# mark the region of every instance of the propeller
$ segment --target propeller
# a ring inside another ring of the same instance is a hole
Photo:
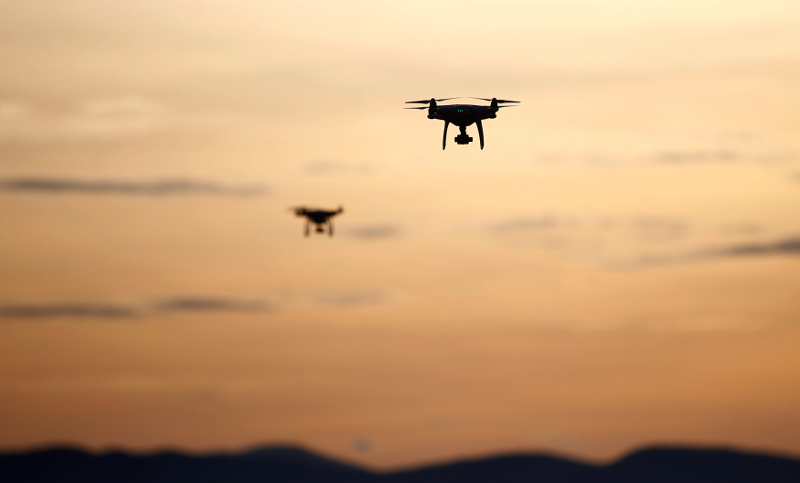
[[[407,101],[405,102],[407,103],[426,104],[430,104],[430,103],[432,99],[427,99],[427,100]],[[454,99],[457,99],[458,97],[454,98],[435,99],[435,102],[441,102]]]
[[[515,104],[513,105],[507,105],[501,106],[497,106],[498,110],[500,108],[517,107],[519,106]]]
[[[416,110],[424,109],[428,109],[428,107],[424,106],[420,106],[422,107],[407,107],[403,109],[418,109]]]
[[[520,101],[511,100],[491,99],[485,98],[469,97],[472,99],[483,100],[488,102],[507,103],[520,103]],[[509,107],[511,106],[507,106],[505,107]]]

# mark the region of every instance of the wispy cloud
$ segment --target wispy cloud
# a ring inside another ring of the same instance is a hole
[[[622,265],[644,266],[653,265],[665,265],[719,258],[733,257],[737,258],[744,257],[771,256],[800,256],[800,237],[789,237],[780,240],[769,242],[754,242],[699,249],[685,253],[670,255],[646,255],[638,257],[631,263],[623,263]]]
[[[354,440],[352,445],[354,450],[361,452],[370,452],[376,450],[376,445],[374,441],[368,438],[361,437]]]
[[[673,165],[725,164],[744,163],[766,164],[789,163],[797,160],[798,156],[794,151],[786,150],[742,151],[731,149],[726,149],[712,150],[689,150],[683,151],[679,150],[659,152],[652,156],[654,162]]]
[[[157,304],[156,308],[161,311],[168,312],[221,312],[225,311],[244,312],[259,312],[269,310],[270,306],[266,302],[259,300],[236,300],[221,298],[199,298],[183,297],[163,301]]]
[[[724,166],[733,165],[770,165],[791,164],[800,159],[800,155],[783,139],[758,139],[745,143],[734,137],[717,138],[714,142],[705,141],[706,146],[682,146],[686,140],[679,142],[672,148],[642,152],[638,154],[606,153],[541,153],[534,158],[536,162],[548,165],[579,164],[587,164],[595,166],[626,165],[638,165],[645,161],[667,166],[689,166],[712,165]],[[691,144],[696,144],[696,138]]]
[[[655,215],[628,217],[609,217],[584,218],[550,215],[542,215],[531,217],[520,217],[488,225],[486,231],[497,236],[513,236],[542,234],[559,232],[566,233],[599,233],[615,231],[627,231],[644,241],[651,243],[662,243],[679,239],[685,237],[691,229],[691,225],[687,221],[680,218]]]
[[[672,164],[689,164],[712,163],[730,163],[739,161],[743,159],[742,154],[736,151],[728,150],[700,150],[696,151],[667,151],[655,154],[653,159],[658,162]]]
[[[791,255],[800,255],[800,237],[789,237],[775,242],[765,243],[755,243],[741,244],[715,249],[699,253],[711,256],[745,256],[782,254]]]
[[[517,218],[488,225],[486,229],[488,233],[517,247],[529,247],[553,252],[565,256],[616,266],[635,266],[679,263],[711,258],[771,255],[800,255],[800,236],[764,239],[765,227],[753,221],[704,226],[684,218],[661,215],[647,215],[618,217],[576,217],[549,215],[535,217]]]
[[[0,179],[0,191],[15,192],[33,192],[53,194],[103,194],[126,195],[144,195],[155,196],[189,194],[236,196],[257,196],[267,194],[268,188],[262,185],[226,185],[213,182],[184,179],[167,179],[151,181],[89,180],[37,177],[20,177],[14,178]]]
[[[321,303],[344,306],[368,305],[382,303],[386,301],[388,297],[386,293],[375,291],[368,292],[349,292],[322,294],[316,297],[316,300]]]
[[[11,122],[27,114],[28,110],[26,105],[18,101],[0,100],[0,121],[7,122],[5,123]]]
[[[271,307],[268,303],[262,300],[243,300],[218,297],[179,297],[155,303],[143,304],[118,304],[77,302],[67,303],[46,303],[12,304],[0,305],[0,318],[11,319],[57,319],[61,318],[80,319],[100,319],[111,320],[128,319],[184,312],[194,313],[209,312],[219,313],[228,312],[262,312],[269,311]]]
[[[633,221],[633,225],[639,237],[650,243],[665,243],[679,240],[685,237],[688,233],[691,227],[685,220],[674,218],[655,216],[650,216],[646,217],[638,217]]]
[[[764,231],[764,227],[760,224],[755,222],[743,222],[739,223],[727,223],[720,226],[719,229],[720,234],[727,236],[752,236],[757,235]]]
[[[142,315],[136,308],[127,306],[117,305],[74,303],[64,304],[28,304],[0,306],[0,317],[5,318],[28,319],[65,318],[90,318],[111,319],[130,318]]]
[[[541,215],[532,217],[519,217],[488,225],[486,229],[493,236],[506,240],[511,243],[526,246],[533,246],[541,249],[561,252],[572,249],[577,241],[587,232],[586,222],[575,218],[552,215]]]
[[[306,173],[312,176],[352,175],[366,175],[371,174],[372,169],[369,165],[363,164],[351,164],[327,161],[317,161],[306,164]]]
[[[399,237],[401,233],[400,229],[396,226],[387,224],[377,224],[375,225],[365,225],[358,227],[352,227],[347,230],[347,234],[353,237],[370,240]]]
[[[502,235],[511,234],[517,232],[537,232],[555,229],[565,227],[573,227],[577,222],[573,219],[567,219],[550,215],[542,215],[542,216],[526,218],[516,218],[489,225],[488,228],[489,232],[498,235]]]
[[[115,138],[161,130],[174,123],[175,117],[169,110],[152,100],[137,96],[125,96],[112,98],[90,99],[65,112],[54,113],[38,110],[29,104],[18,100],[8,100],[0,101],[0,142],[44,142]]]

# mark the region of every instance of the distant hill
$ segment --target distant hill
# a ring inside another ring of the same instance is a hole
[[[800,459],[754,454],[725,450],[658,448],[639,451],[609,465],[592,465],[544,455],[520,454],[459,462],[391,473],[378,473],[328,459],[297,448],[269,447],[237,454],[219,454],[204,456],[190,456],[178,453],[161,453],[149,455],[134,455],[118,452],[94,455],[78,449],[54,448],[24,453],[0,453],[0,481],[11,483],[79,482],[91,483],[335,483],[616,483],[800,483]]]

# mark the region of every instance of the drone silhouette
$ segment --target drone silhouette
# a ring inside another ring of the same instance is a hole
[[[428,109],[428,119],[445,120],[442,146],[445,150],[448,125],[452,123],[460,128],[460,134],[453,139],[458,145],[466,145],[474,140],[466,132],[466,127],[474,123],[477,125],[482,150],[484,146],[484,137],[482,120],[496,118],[496,113],[500,108],[515,107],[520,101],[479,98],[471,98],[490,102],[490,106],[465,104],[455,104],[440,106],[436,103],[458,98],[433,99],[427,100],[409,101],[405,103],[418,104],[428,104],[428,107],[408,107],[404,109]],[[499,104],[515,103],[511,105],[499,105]]]
[[[343,207],[339,206],[337,210],[332,211],[302,207],[296,207],[289,209],[293,211],[297,217],[301,216],[306,218],[306,221],[304,235],[307,237],[310,233],[310,227],[312,223],[315,225],[315,231],[318,233],[324,233],[326,224],[328,228],[328,235],[333,237],[334,231],[333,224],[331,218],[343,212]]]

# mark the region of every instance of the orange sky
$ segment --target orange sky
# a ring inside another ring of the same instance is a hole
[[[63,440],[93,447],[235,449],[261,443],[294,443],[374,466],[387,467],[507,450],[546,450],[600,460],[651,443],[722,444],[800,454],[800,216],[800,9],[795,2],[718,1],[366,2],[166,0],[0,2],[0,331],[0,447],[13,449]],[[486,146],[440,146],[442,123],[403,108],[403,101],[430,97],[493,96],[523,101],[485,124]],[[286,210],[297,204],[346,207],[333,237],[302,238],[302,223]],[[14,185],[22,179],[62,183],[60,192]],[[166,179],[186,182],[176,193],[151,194]]]

